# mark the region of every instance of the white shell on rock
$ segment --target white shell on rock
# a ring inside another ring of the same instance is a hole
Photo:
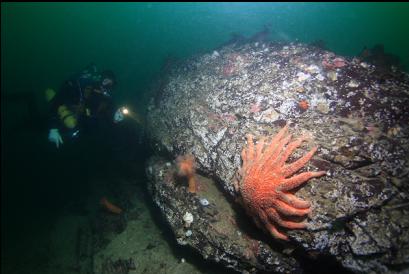
[[[190,212],[186,212],[183,217],[183,221],[185,222],[185,227],[190,227],[191,222],[192,223],[194,219],[193,220],[193,216]]]
[[[200,200],[200,204],[203,206],[208,206],[209,205],[209,201],[205,198],[201,198]]]

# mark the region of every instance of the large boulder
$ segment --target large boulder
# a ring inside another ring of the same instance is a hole
[[[307,264],[312,265],[322,259],[354,272],[397,273],[409,271],[409,127],[409,75],[392,67],[386,71],[356,58],[345,58],[312,46],[298,44],[256,43],[237,46],[232,45],[175,65],[164,78],[149,107],[147,130],[151,143],[161,157],[154,157],[148,162],[147,169],[153,199],[160,208],[181,244],[190,245],[204,256],[240,271],[254,271],[258,269],[284,273],[301,271]],[[313,209],[308,219],[308,228],[285,231],[291,241],[285,242],[276,240],[256,227],[236,201],[240,196],[234,186],[236,174],[241,165],[241,152],[246,142],[245,135],[250,132],[257,140],[263,136],[272,136],[287,123],[291,126],[289,130],[293,135],[309,134],[312,138],[308,143],[297,149],[290,162],[304,154],[313,146],[318,146],[318,151],[303,170],[326,170],[326,176],[312,179],[296,192],[297,197],[310,201]],[[186,184],[177,176],[173,161],[178,155],[192,154],[196,160],[199,185],[198,193],[188,193]],[[193,216],[193,222],[188,226],[184,220],[187,212]],[[204,198],[210,205],[203,205]]]

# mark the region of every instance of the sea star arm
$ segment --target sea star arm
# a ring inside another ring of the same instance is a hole
[[[280,157],[280,154],[285,146],[289,141],[292,135],[288,135],[286,136],[280,140],[279,140],[277,144],[273,144],[273,140],[269,146],[273,148],[271,153],[269,156],[269,151],[265,152],[263,156],[267,156],[267,158],[262,157],[261,161],[259,162],[264,162],[264,166],[271,168],[271,169],[279,167],[278,163],[277,158]]]
[[[297,139],[297,140],[292,142],[289,144],[288,145],[285,150],[280,156],[278,160],[278,164],[279,166],[283,166],[288,159],[291,154],[298,148],[305,139],[305,138],[303,135],[302,137]]]
[[[299,229],[307,227],[305,222],[297,222],[286,220],[284,220],[274,208],[269,208],[268,210],[267,208],[267,213],[270,219],[276,223],[278,223],[280,226],[292,229]]]
[[[267,214],[263,212],[260,215],[261,222],[265,225],[264,226],[271,235],[276,238],[284,240],[288,240],[288,237],[283,233],[277,230],[277,228],[271,223]]]
[[[288,177],[292,175],[305,166],[306,163],[310,160],[317,150],[317,147],[314,147],[305,155],[291,164],[287,165],[284,166],[284,171],[283,173],[284,177]]]
[[[263,153],[264,146],[266,138],[264,137],[262,137],[257,143],[256,147],[256,151],[255,158],[258,159],[262,157]]]
[[[310,213],[310,208],[307,208],[301,209],[293,207],[282,201],[278,200],[276,200],[275,203],[277,206],[277,211],[283,214],[283,215],[292,216],[304,216]]]
[[[288,179],[284,179],[280,185],[279,189],[283,191],[288,191],[293,189],[297,187],[314,177],[319,177],[325,174],[327,172],[323,171],[318,171],[320,172],[304,172]]]
[[[295,196],[294,194],[290,193],[282,193],[282,195],[278,196],[279,199],[284,202],[295,208],[300,209],[307,209],[312,205],[307,201],[305,201]]]
[[[281,152],[277,149],[279,145],[279,142],[284,136],[287,132],[288,128],[288,125],[285,125],[272,139],[270,143],[264,151],[262,156],[261,161],[267,161],[267,157],[269,159],[277,156],[278,152]]]

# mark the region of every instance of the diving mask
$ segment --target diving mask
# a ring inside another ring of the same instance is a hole
[[[102,82],[100,87],[101,91],[104,96],[111,96],[111,90],[113,83],[114,82],[110,79],[108,78],[104,78]]]

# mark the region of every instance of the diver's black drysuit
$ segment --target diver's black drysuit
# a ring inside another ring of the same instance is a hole
[[[76,137],[84,131],[91,130],[95,130],[113,123],[113,117],[115,111],[113,101],[111,97],[110,90],[105,89],[102,84],[103,76],[99,73],[94,65],[89,65],[87,69],[80,73],[75,75],[68,80],[64,82],[58,93],[54,96],[50,102],[50,110],[49,129],[53,128],[58,129],[62,136],[71,138]]]

